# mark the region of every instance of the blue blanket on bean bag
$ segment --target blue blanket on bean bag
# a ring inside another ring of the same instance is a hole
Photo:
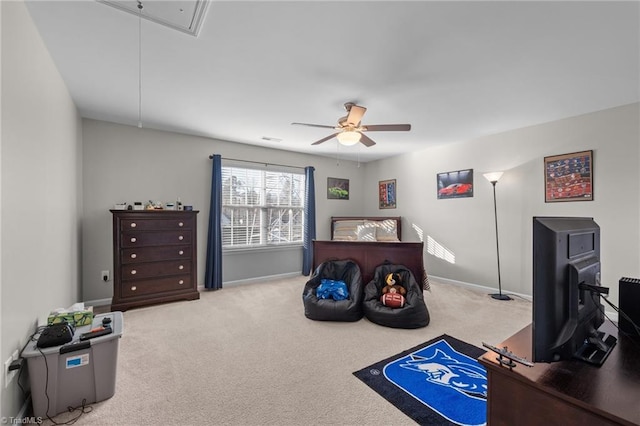
[[[316,290],[316,295],[318,299],[323,299],[344,300],[349,297],[348,290],[345,282],[343,281],[328,279],[322,279],[320,284]]]

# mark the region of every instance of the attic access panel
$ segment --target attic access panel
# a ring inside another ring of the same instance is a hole
[[[191,35],[197,37],[203,21],[209,1],[207,0],[195,0],[163,1],[142,0],[142,18],[159,24]],[[124,0],[95,0],[98,2],[138,16],[139,14],[138,1]]]

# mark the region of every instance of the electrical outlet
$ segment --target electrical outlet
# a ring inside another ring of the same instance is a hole
[[[103,270],[101,273],[101,277],[104,282],[106,282],[110,281],[110,274],[109,270]]]
[[[4,386],[6,389],[13,378],[17,374],[18,370],[10,371],[9,372],[9,367],[13,360],[14,360],[12,355],[11,357],[6,360],[4,364]]]
[[[6,361],[4,366],[5,368],[5,388],[7,388],[9,383],[10,383],[15,376],[19,373],[19,369],[17,370],[9,371],[9,367],[13,361],[18,360],[20,355],[20,351],[16,349],[12,354],[12,356]]]

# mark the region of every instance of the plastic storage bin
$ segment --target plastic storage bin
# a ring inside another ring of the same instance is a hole
[[[115,392],[116,371],[119,341],[123,331],[123,319],[122,312],[112,312],[96,315],[91,325],[76,328],[72,341],[64,345],[37,349],[35,342],[29,344],[22,353],[22,357],[26,359],[30,382],[34,416],[39,417],[55,416],[71,407],[75,407],[101,401],[112,397]],[[111,318],[112,333],[80,342],[80,336],[84,333],[101,326],[105,317]]]

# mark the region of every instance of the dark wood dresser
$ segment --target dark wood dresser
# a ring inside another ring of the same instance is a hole
[[[122,311],[132,308],[173,301],[198,299],[197,281],[196,216],[199,211],[144,210],[146,211],[112,210],[113,218],[113,256],[114,262],[112,311]]]

